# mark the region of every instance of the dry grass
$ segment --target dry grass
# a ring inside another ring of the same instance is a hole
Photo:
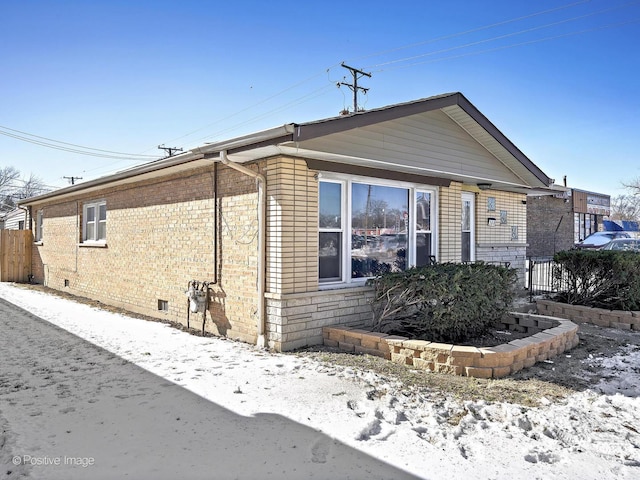
[[[553,401],[565,398],[575,390],[553,382],[536,379],[481,379],[428,372],[391,362],[382,358],[369,355],[344,353],[323,347],[308,349],[296,352],[297,355],[308,357],[324,363],[374,372],[390,381],[399,383],[412,392],[418,391],[424,396],[445,396],[462,401],[468,400],[493,402],[502,401],[529,406],[539,405],[540,397]]]

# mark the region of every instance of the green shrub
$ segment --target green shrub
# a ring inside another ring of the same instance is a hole
[[[554,268],[553,277],[554,285],[559,292],[554,298],[559,301],[572,304],[619,310],[640,310],[640,253],[629,251],[612,251],[598,250],[594,251],[576,250],[570,250],[557,253],[554,257],[554,262],[558,265]]]
[[[436,341],[459,342],[484,334],[508,312],[515,294],[516,271],[509,268],[481,263],[466,264],[444,263],[393,273],[386,273],[367,282],[374,286],[375,296],[372,303],[375,331],[398,334]]]

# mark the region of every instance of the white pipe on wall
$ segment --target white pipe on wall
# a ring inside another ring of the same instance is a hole
[[[266,255],[266,178],[261,174],[244,166],[230,160],[227,155],[227,151],[224,150],[220,152],[220,161],[225,165],[251,177],[255,178],[258,186],[258,269],[257,276],[258,298],[258,314],[257,337],[257,345],[260,347],[266,347],[266,337],[265,332],[266,328],[265,315],[265,296],[266,286],[265,277]]]

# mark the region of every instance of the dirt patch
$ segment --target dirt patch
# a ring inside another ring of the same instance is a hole
[[[627,345],[640,345],[640,332],[598,327],[591,324],[580,324],[578,333],[580,341],[576,347],[547,361],[537,363],[533,366],[503,379],[479,379],[427,372],[391,362],[378,357],[341,352],[334,348],[322,346],[312,347],[296,352],[297,355],[307,356],[322,362],[326,362],[350,368],[366,369],[377,373],[385,377],[391,382],[401,382],[407,390],[414,392],[418,390],[423,396],[434,399],[440,398],[444,395],[463,400],[503,401],[525,405],[538,405],[542,396],[550,401],[562,399],[574,392],[591,388],[603,378],[599,368],[590,359],[616,356]]]
[[[600,327],[596,325],[585,323],[580,323],[578,333],[580,341],[576,347],[548,361],[536,363],[533,367],[526,369],[514,374],[511,378],[519,380],[539,379],[569,388],[573,390],[584,390],[598,383],[601,379],[600,368],[593,365],[592,360],[596,358],[608,358],[621,353],[622,348],[628,345],[640,346],[640,332],[636,331]]]
[[[446,341],[440,341],[438,342],[447,344],[454,343],[455,345],[481,347],[490,347],[508,343],[514,340],[528,337],[534,334],[515,331],[508,331],[503,328],[490,328],[486,333],[461,341],[452,342]],[[429,341],[430,339],[415,335],[412,335],[411,331],[391,331],[389,332],[384,332],[390,335],[396,335],[417,340],[425,340]]]

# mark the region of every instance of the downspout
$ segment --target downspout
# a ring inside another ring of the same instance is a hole
[[[223,164],[244,174],[252,177],[256,179],[258,190],[258,268],[257,276],[258,300],[257,346],[261,347],[266,347],[265,324],[265,294],[266,288],[265,277],[266,253],[266,180],[263,175],[228,159],[226,149],[219,152],[220,160]]]
[[[17,205],[19,209],[24,210],[25,214],[25,220],[24,224],[26,229],[32,231],[32,239],[33,237],[33,231],[32,218],[33,218],[32,214],[32,210],[31,206],[26,207],[21,205]],[[29,261],[30,269],[28,275],[28,283],[33,283],[33,277],[34,279],[33,270],[33,262],[32,257]],[[27,227],[28,224],[28,229]]]
[[[213,241],[214,257],[214,276],[212,284],[218,284],[218,237],[219,233],[218,212],[218,163],[216,162],[213,167],[214,168],[213,177],[213,190],[214,204],[213,209],[214,227],[213,231],[214,235]]]
[[[31,210],[31,207],[27,207],[20,205],[17,207],[25,212],[25,218],[24,223],[26,231],[27,230],[32,230],[31,219],[32,218],[30,214]],[[28,229],[27,227],[28,224]]]

